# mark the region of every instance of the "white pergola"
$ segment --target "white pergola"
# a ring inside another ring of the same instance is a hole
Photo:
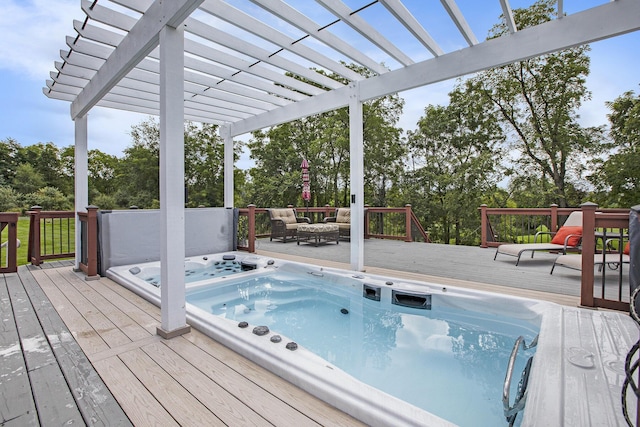
[[[508,0],[498,0],[510,34],[491,40],[479,41],[455,0],[440,0],[442,15],[464,47],[446,51],[425,27],[434,5],[423,1],[379,0],[305,0],[301,1],[255,0],[81,0],[86,20],[72,22],[76,35],[69,37],[44,92],[47,97],[71,102],[71,117],[75,124],[75,210],[83,212],[88,204],[87,165],[87,115],[95,105],[159,116],[162,236],[162,316],[161,336],[172,336],[187,330],[184,285],[184,158],[183,131],[184,120],[218,124],[225,143],[224,175],[225,207],[233,207],[233,136],[347,106],[350,114],[350,169],[352,218],[351,241],[351,268],[363,270],[363,222],[364,207],[362,102],[575,46],[640,30],[640,0],[601,1],[601,5],[571,14],[565,12],[562,0],[557,1],[557,19],[531,28],[518,30]],[[343,64],[352,62],[369,70],[371,77],[365,78]],[[313,69],[340,76],[348,85],[330,78]]]

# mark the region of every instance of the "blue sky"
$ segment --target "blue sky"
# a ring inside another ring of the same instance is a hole
[[[50,71],[54,70],[54,61],[60,61],[59,50],[66,49],[65,36],[74,34],[71,21],[85,19],[78,0],[0,0],[0,59],[0,139],[13,138],[24,146],[42,142],[52,142],[62,148],[74,144],[74,127],[69,115],[69,103],[49,99],[41,92]],[[605,101],[611,101],[626,91],[640,92],[640,57],[637,53],[640,47],[640,31],[591,44],[591,73],[587,81],[587,87],[592,93],[592,99],[584,104],[580,112],[582,124],[588,126],[607,124]],[[129,134],[131,127],[146,119],[144,115],[96,107],[89,115],[89,149],[98,149],[106,153],[120,156],[131,140]],[[407,102],[399,126],[406,130],[413,130],[427,104],[446,104],[454,81],[448,81],[400,94]],[[496,23],[501,12],[498,0],[458,0],[459,7],[464,12],[478,39],[484,39],[489,28]],[[446,39],[446,34],[455,34],[443,27],[442,37],[428,22],[427,28],[446,51],[454,50],[460,41],[456,38]],[[606,0],[564,0],[564,8],[571,14],[575,9],[604,3]],[[442,9],[438,0],[405,0],[407,6],[418,1],[425,8]],[[512,8],[526,7],[532,0],[510,0]],[[362,0],[346,0],[347,5],[354,8],[369,2]],[[245,154],[238,166],[243,168],[251,165]]]

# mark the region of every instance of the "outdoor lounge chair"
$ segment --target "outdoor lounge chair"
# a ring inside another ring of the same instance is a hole
[[[339,229],[339,238],[350,239],[350,208],[336,208],[335,216],[331,217],[325,217],[323,221],[326,223],[334,223],[338,225]]]
[[[594,254],[594,265],[598,267],[598,271],[601,271],[604,265],[605,264],[615,270],[622,264],[630,264],[630,258],[628,254],[611,253],[604,255],[600,253],[598,254]],[[557,257],[551,269],[550,273],[552,275],[556,266],[561,266],[581,271],[582,269],[582,256],[578,254],[567,254]]]
[[[534,237],[534,243],[514,244],[503,244],[498,247],[494,256],[494,261],[498,254],[513,256],[517,257],[516,266],[519,264],[520,258],[523,253],[529,251],[531,252],[531,258],[533,258],[535,251],[558,251],[566,254],[568,250],[574,250],[578,251],[582,236],[582,211],[575,211],[570,214],[562,227],[556,232],[541,231],[536,233]],[[544,234],[550,234],[554,238],[548,243],[536,243],[539,236]]]
[[[605,254],[599,253],[594,254],[594,266],[598,266],[598,271],[601,271],[605,264],[614,270],[620,267],[621,264],[630,264],[629,243],[628,241],[622,253],[616,252],[610,252]],[[582,256],[575,254],[565,254],[556,258],[549,274],[553,274],[554,270],[557,265],[581,271],[582,269]],[[610,243],[612,240],[606,242],[607,249],[611,249]]]
[[[297,235],[297,228],[300,223],[305,223],[310,224],[310,219],[306,217],[298,217],[294,208],[280,208],[276,209],[268,209],[271,223],[271,229],[270,242],[274,239],[281,239],[285,244],[288,236],[295,240]]]

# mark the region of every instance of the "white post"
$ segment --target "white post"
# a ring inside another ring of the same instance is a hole
[[[75,260],[74,269],[80,272],[80,264],[82,260],[81,223],[76,212],[85,212],[88,204],[88,135],[87,116],[76,117],[74,121],[75,131],[74,163],[75,213]]]
[[[234,163],[233,140],[229,126],[222,126],[220,129],[220,134],[224,141],[224,206],[228,208],[234,207]]]
[[[184,154],[184,31],[181,24],[178,29],[166,26],[160,31],[160,180],[161,244],[161,327],[157,328],[157,333],[166,339],[189,332],[186,322],[184,264],[185,254],[185,237]]]
[[[352,90],[349,99],[350,170],[351,202],[351,240],[350,249],[351,269],[357,271],[364,271],[364,180],[363,129],[363,110],[360,98],[359,84],[356,82],[351,85]]]

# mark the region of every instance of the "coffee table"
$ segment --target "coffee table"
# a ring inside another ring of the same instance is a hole
[[[316,247],[323,240],[327,242],[335,241],[337,245],[339,242],[339,227],[335,224],[324,224],[318,223],[316,224],[299,224],[297,230],[297,244],[299,245],[301,241],[306,242],[314,242]]]

